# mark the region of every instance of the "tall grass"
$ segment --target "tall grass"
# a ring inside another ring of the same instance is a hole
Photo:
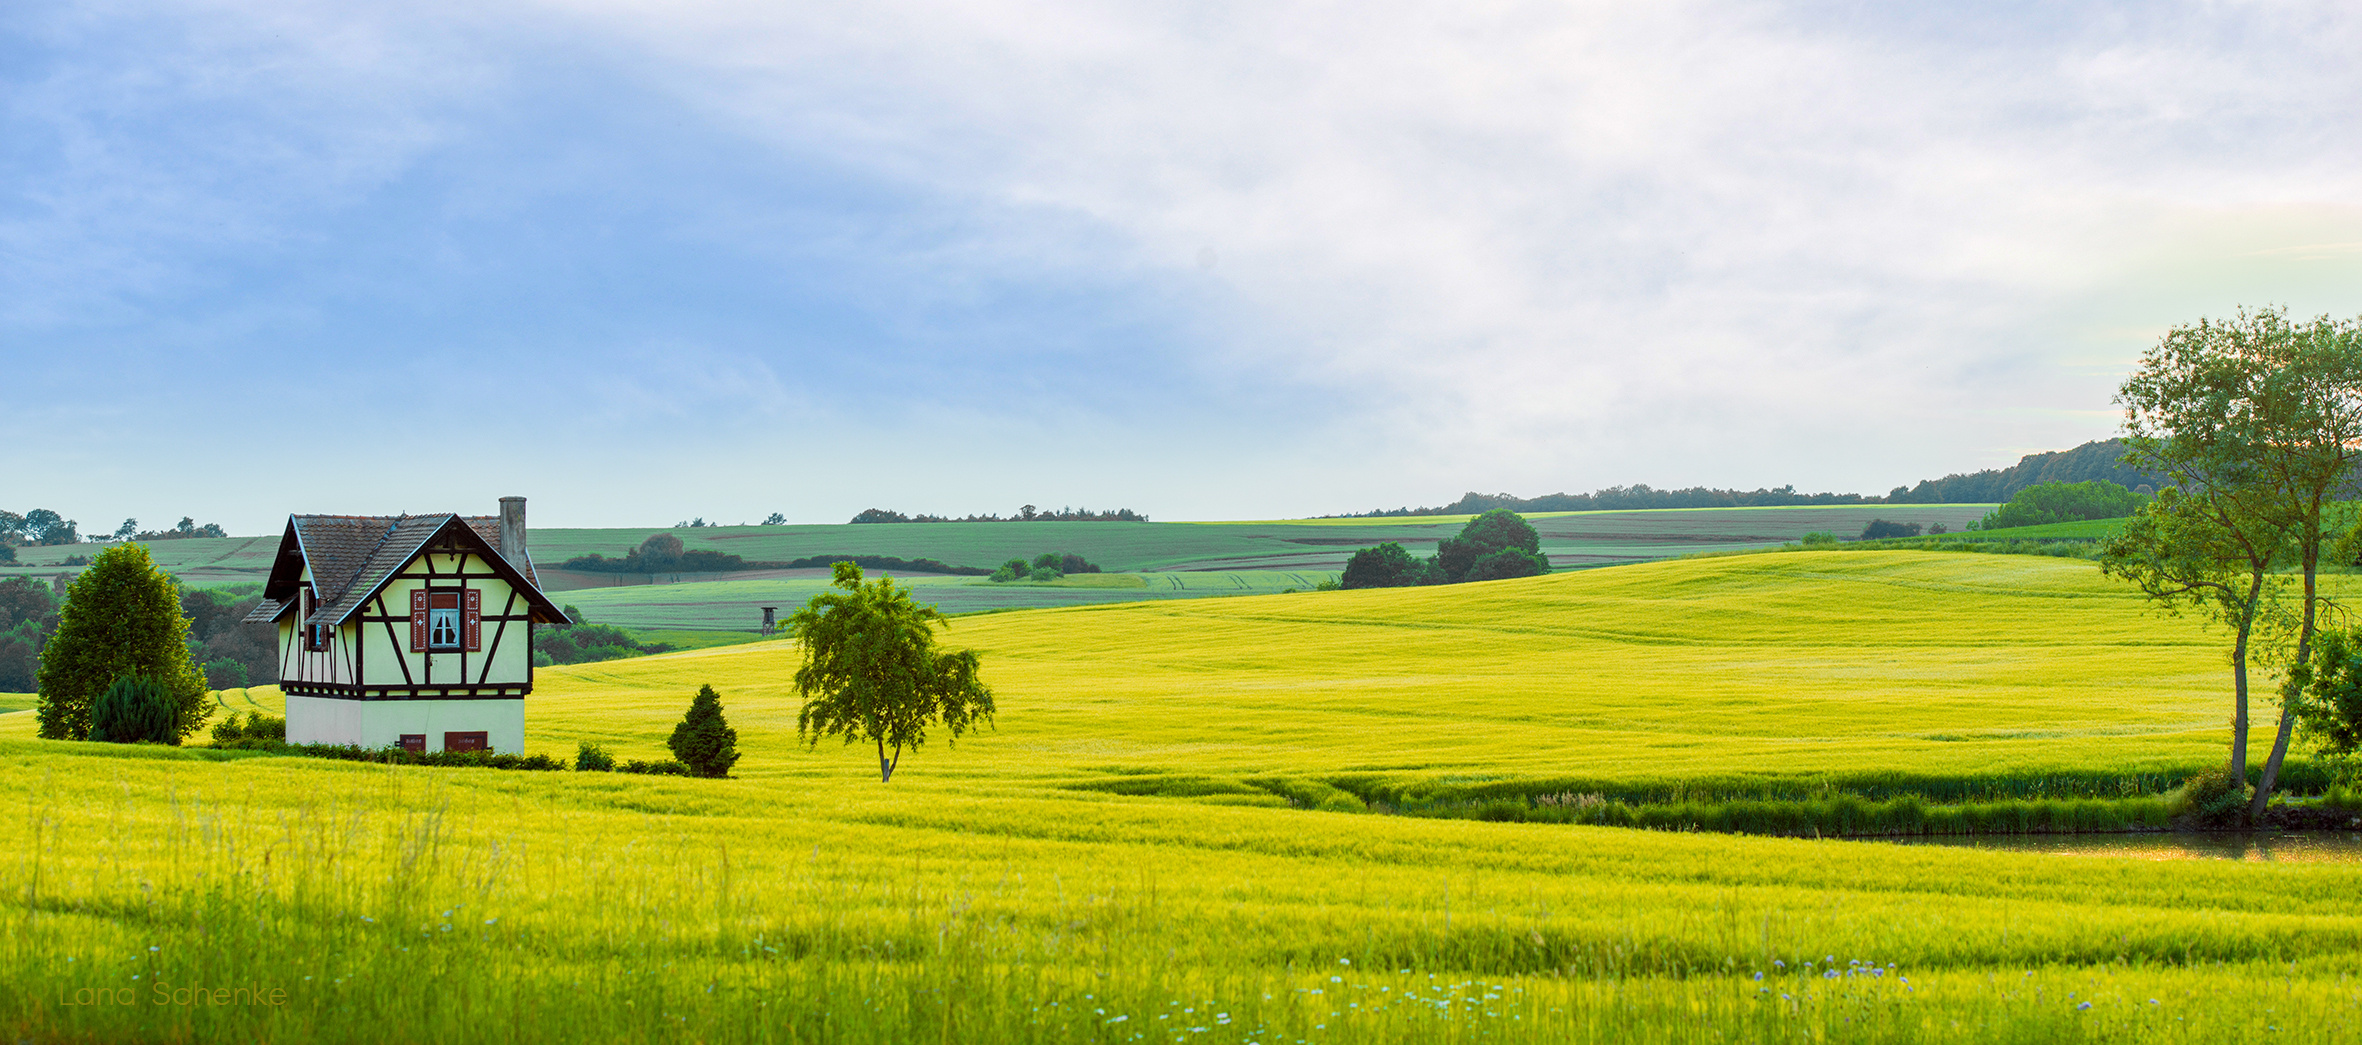
[[[512,1041],[1363,1041],[2064,1040],[2207,1040],[2276,1028],[2291,1040],[2334,1040],[2356,1027],[2362,875],[2349,868],[2182,865],[1587,829],[1540,846],[1530,828],[1262,809],[789,782],[632,780],[270,759],[215,763],[0,746],[20,800],[6,822],[0,1032],[33,1040]],[[199,1004],[191,987],[286,991],[283,1004]],[[137,1005],[69,1005],[95,988],[131,988]]]

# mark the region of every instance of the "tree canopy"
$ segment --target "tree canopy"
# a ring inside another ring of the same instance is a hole
[[[815,747],[824,736],[842,736],[847,744],[869,741],[877,748],[882,781],[890,781],[903,751],[924,745],[930,724],[940,724],[954,741],[981,720],[989,722],[996,711],[991,690],[981,681],[979,656],[972,650],[948,651],[936,647],[936,629],[948,621],[935,607],[918,604],[888,576],[865,584],[860,566],[842,561],[834,565],[832,585],[787,619],[788,633],[798,640],[801,664],[792,681],[805,702],[798,718],[798,735]]]

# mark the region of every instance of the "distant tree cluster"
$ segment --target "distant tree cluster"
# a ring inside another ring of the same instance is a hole
[[[970,515],[958,518],[925,514],[911,515],[880,508],[866,509],[851,519],[852,523],[1063,521],[1128,522],[1148,522],[1148,517],[1127,508],[1110,511],[1095,512],[1087,508],[1065,508],[1044,510],[1030,504],[1022,506],[1014,515],[1006,517],[995,515]]]
[[[76,521],[63,518],[59,513],[49,509],[36,508],[22,515],[0,509],[0,545],[17,546],[47,546],[74,544],[81,542]]]
[[[1874,517],[1864,528],[1860,536],[1862,540],[1916,537],[1922,533],[1922,525],[1915,522],[1910,523],[1891,521]]]
[[[62,593],[50,584],[23,577],[15,577],[0,582],[0,692],[25,693],[35,691],[40,651],[48,639],[56,630],[63,601]]]
[[[1979,529],[1990,530],[2076,521],[2122,518],[2132,515],[2151,499],[2114,482],[2096,480],[2076,483],[2061,482],[2041,483],[2021,489],[2006,503],[1990,512],[1977,524]]]
[[[181,589],[177,599],[188,624],[184,640],[190,662],[197,665],[210,690],[270,684],[278,680],[274,627],[266,624],[244,624],[241,619],[259,602],[260,584],[221,589]],[[56,634],[67,600],[63,580],[55,584],[19,577],[0,582],[0,692],[32,692],[36,687],[41,654],[49,639]]]
[[[1029,561],[1022,558],[1011,559],[989,575],[992,582],[1030,581],[1035,582],[1054,581],[1068,574],[1102,573],[1100,566],[1089,562],[1081,555],[1070,553],[1046,552]]]
[[[1490,509],[1469,522],[1457,536],[1440,541],[1435,556],[1417,559],[1395,541],[1359,550],[1347,561],[1340,586],[1349,589],[1459,583],[1541,575],[1550,572],[1548,560],[1539,551],[1539,534],[1513,510]]]
[[[153,541],[198,538],[224,538],[229,535],[219,523],[210,523],[199,526],[189,517],[183,517],[173,529],[153,531],[137,531],[137,519],[127,519],[114,535],[115,539],[126,539],[142,541]]]
[[[599,554],[576,557],[561,563],[561,569],[591,572],[626,573],[648,573],[725,572],[747,569],[748,565],[741,556],[702,550],[685,550],[679,538],[669,533],[659,533],[649,537],[622,558],[611,559]]]
[[[217,538],[229,536],[219,523],[195,524],[193,518],[185,517],[172,529],[140,531],[136,519],[126,519],[113,533],[84,536],[78,531],[78,523],[48,509],[35,509],[22,515],[0,510],[0,550],[15,546],[45,546],[130,540],[151,541],[193,538]],[[15,561],[11,551],[0,557],[0,561]]]
[[[615,660],[667,652],[674,648],[665,643],[640,643],[619,627],[591,623],[577,607],[569,605],[563,608],[571,624],[542,626],[535,629],[533,635],[533,663],[539,667]]]
[[[277,634],[275,625],[244,623],[244,617],[260,603],[261,585],[250,584],[223,588],[181,590],[180,604],[183,615],[189,619],[188,642],[191,660],[198,665],[209,689],[219,690],[271,684],[278,681]]]

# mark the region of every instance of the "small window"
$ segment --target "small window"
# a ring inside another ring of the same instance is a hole
[[[402,734],[400,738],[400,745],[405,752],[418,752],[423,753],[425,749],[426,736],[422,734]]]
[[[306,650],[319,652],[328,650],[333,631],[332,626],[324,624],[311,624],[306,626]]]
[[[445,733],[444,750],[452,752],[471,751],[483,751],[488,749],[488,733],[481,731],[474,732],[449,732]]]
[[[428,649],[434,651],[454,651],[462,648],[462,622],[460,593],[456,591],[434,591],[429,593],[428,620]]]

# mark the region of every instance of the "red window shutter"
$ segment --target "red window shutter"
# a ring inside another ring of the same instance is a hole
[[[410,651],[414,653],[423,653],[427,651],[428,637],[428,593],[423,587],[411,591],[410,630]]]
[[[482,590],[468,587],[463,593],[464,650],[468,652],[481,652],[481,602]]]

